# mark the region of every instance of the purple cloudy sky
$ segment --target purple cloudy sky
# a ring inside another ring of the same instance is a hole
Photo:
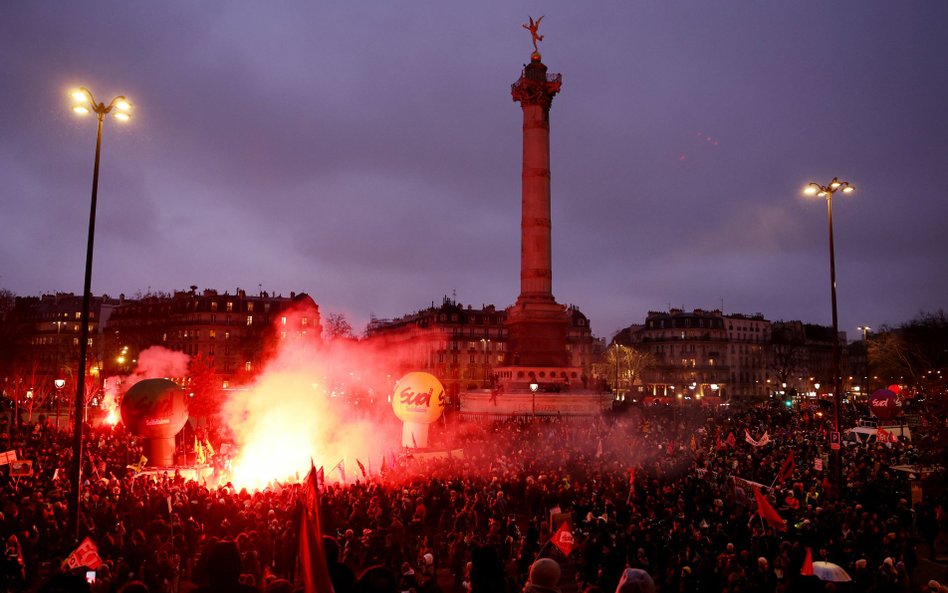
[[[132,123],[106,122],[100,183],[93,292],[111,294],[203,288],[309,292],[325,313],[344,313],[359,332],[372,314],[383,319],[410,313],[453,293],[462,304],[509,306],[519,292],[520,109],[508,92],[533,48],[520,23],[542,14],[543,61],[565,81],[551,111],[555,297],[583,309],[601,337],[668,306],[713,309],[830,324],[826,206],[800,194],[807,181],[850,180],[858,192],[834,201],[840,328],[855,338],[857,325],[897,324],[945,305],[948,288],[948,34],[948,3],[932,0],[908,3],[881,1],[525,1],[187,2],[4,2],[0,8],[0,196],[0,286],[25,296],[58,291],[81,292],[95,133],[94,119],[73,116],[66,90],[81,83],[106,100],[123,93],[137,106]]]

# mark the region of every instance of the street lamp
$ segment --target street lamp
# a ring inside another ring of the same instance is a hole
[[[534,421],[536,417],[536,394],[540,385],[535,380],[531,380],[529,386],[532,396],[532,412]]]
[[[865,370],[866,374],[864,378],[865,380],[865,386],[866,394],[868,395],[870,389],[869,380],[869,357],[868,334],[872,328],[868,326],[860,326],[856,328],[863,333],[863,344],[865,348]]]
[[[56,428],[58,432],[60,421],[60,414],[62,394],[62,390],[65,386],[66,382],[64,378],[60,377],[54,380],[54,385],[56,389]]]
[[[81,498],[81,475],[84,401],[86,365],[89,335],[89,323],[92,269],[97,193],[103,124],[106,116],[111,113],[117,119],[124,122],[129,120],[131,106],[123,96],[117,96],[108,104],[96,101],[92,93],[83,86],[70,94],[75,102],[72,110],[81,115],[93,112],[97,117],[97,130],[86,259],[82,308],[80,320],[79,363],[77,377],[74,418],[73,457],[70,473],[70,479],[72,490],[69,502],[69,533],[78,543],[79,509]]]
[[[832,313],[834,384],[834,420],[836,433],[840,433],[841,392],[840,359],[840,351],[837,306],[834,242],[833,232],[832,203],[833,196],[838,190],[847,195],[856,189],[848,181],[841,181],[835,177],[825,187],[811,181],[804,190],[805,194],[825,198],[828,210],[829,244],[831,291]],[[841,496],[842,478],[842,470],[840,460],[840,453],[839,448],[835,449],[837,493]]]

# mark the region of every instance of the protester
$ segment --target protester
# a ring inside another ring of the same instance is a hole
[[[835,489],[827,457],[829,421],[814,411],[803,413],[762,406],[721,414],[670,414],[650,409],[596,420],[505,421],[488,425],[466,424],[440,437],[445,448],[464,448],[464,458],[423,459],[404,454],[383,473],[349,484],[329,483],[320,492],[320,513],[330,578],[336,593],[437,593],[530,591],[552,593],[559,590],[699,592],[800,590],[807,547],[814,559],[836,563],[852,575],[855,590],[908,591],[918,559],[919,530],[927,543],[937,540],[937,521],[919,525],[920,517],[944,516],[942,500],[926,500],[924,508],[913,504],[905,475],[888,468],[913,462],[918,455],[909,442],[843,448],[843,492]],[[103,564],[98,590],[116,591],[139,580],[152,593],[178,592],[187,581],[198,585],[200,592],[285,590],[301,582],[297,566],[300,487],[294,484],[253,492],[195,482],[174,473],[143,476],[126,467],[140,459],[140,443],[120,428],[90,427],[84,454],[81,538],[90,537]],[[63,536],[71,487],[65,475],[71,461],[70,433],[42,425],[18,432],[4,444],[33,463],[34,476],[0,482],[0,533],[6,546],[2,585],[11,592],[55,584],[57,569],[75,547]],[[566,552],[550,544],[552,512],[567,516],[573,547]]]

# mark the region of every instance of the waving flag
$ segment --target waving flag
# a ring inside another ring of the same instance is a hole
[[[323,545],[323,537],[321,529],[319,514],[319,493],[317,485],[317,472],[311,461],[311,469],[306,479],[301,510],[301,520],[299,545],[300,575],[303,582],[304,593],[333,593],[333,588],[331,583]]]
[[[814,575],[813,561],[811,548],[807,546],[806,551],[806,555],[803,564],[801,568],[801,575],[805,576],[809,576]]]
[[[755,497],[758,507],[758,513],[762,519],[766,521],[772,526],[782,530],[786,530],[786,523],[760,492],[759,488],[754,488]]]
[[[366,469],[360,460],[356,459],[357,464],[360,470],[363,477],[363,479],[367,479]]]
[[[778,472],[777,478],[782,485],[788,478],[792,477],[795,466],[794,455],[792,450],[782,464]]]
[[[86,537],[80,544],[64,561],[65,566],[71,570],[83,566],[93,570],[99,567],[103,563],[98,553],[98,549],[94,542],[92,542],[90,538]]]
[[[572,533],[567,521],[563,521],[559,529],[555,532],[550,541],[555,546],[566,556],[569,556],[575,544],[575,541]]]

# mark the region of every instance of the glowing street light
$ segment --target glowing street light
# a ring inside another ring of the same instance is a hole
[[[92,93],[83,86],[70,93],[75,102],[72,110],[81,116],[93,112],[97,117],[97,130],[86,259],[82,308],[80,320],[79,362],[76,388],[72,464],[70,470],[70,480],[72,488],[69,504],[69,533],[76,542],[79,534],[79,509],[81,498],[81,473],[84,406],[85,380],[89,334],[89,318],[91,295],[91,284],[97,193],[103,124],[106,116],[111,113],[116,119],[125,122],[129,120],[131,106],[123,95],[115,97],[108,104],[97,102]]]
[[[866,392],[868,393],[870,388],[869,383],[869,357],[868,334],[872,328],[869,326],[860,326],[856,328],[863,333],[863,344],[865,348],[866,359],[865,360],[865,366],[866,374],[864,378]]]
[[[832,211],[832,197],[838,190],[847,195],[856,189],[847,181],[841,181],[835,177],[825,187],[811,181],[803,190],[804,194],[825,198],[828,210],[829,244],[832,315],[833,344],[834,386],[834,414],[835,432],[840,433],[841,391],[840,360],[840,351],[837,306],[834,242]],[[841,495],[842,481],[842,472],[839,449],[835,449],[835,456],[837,495]]]

